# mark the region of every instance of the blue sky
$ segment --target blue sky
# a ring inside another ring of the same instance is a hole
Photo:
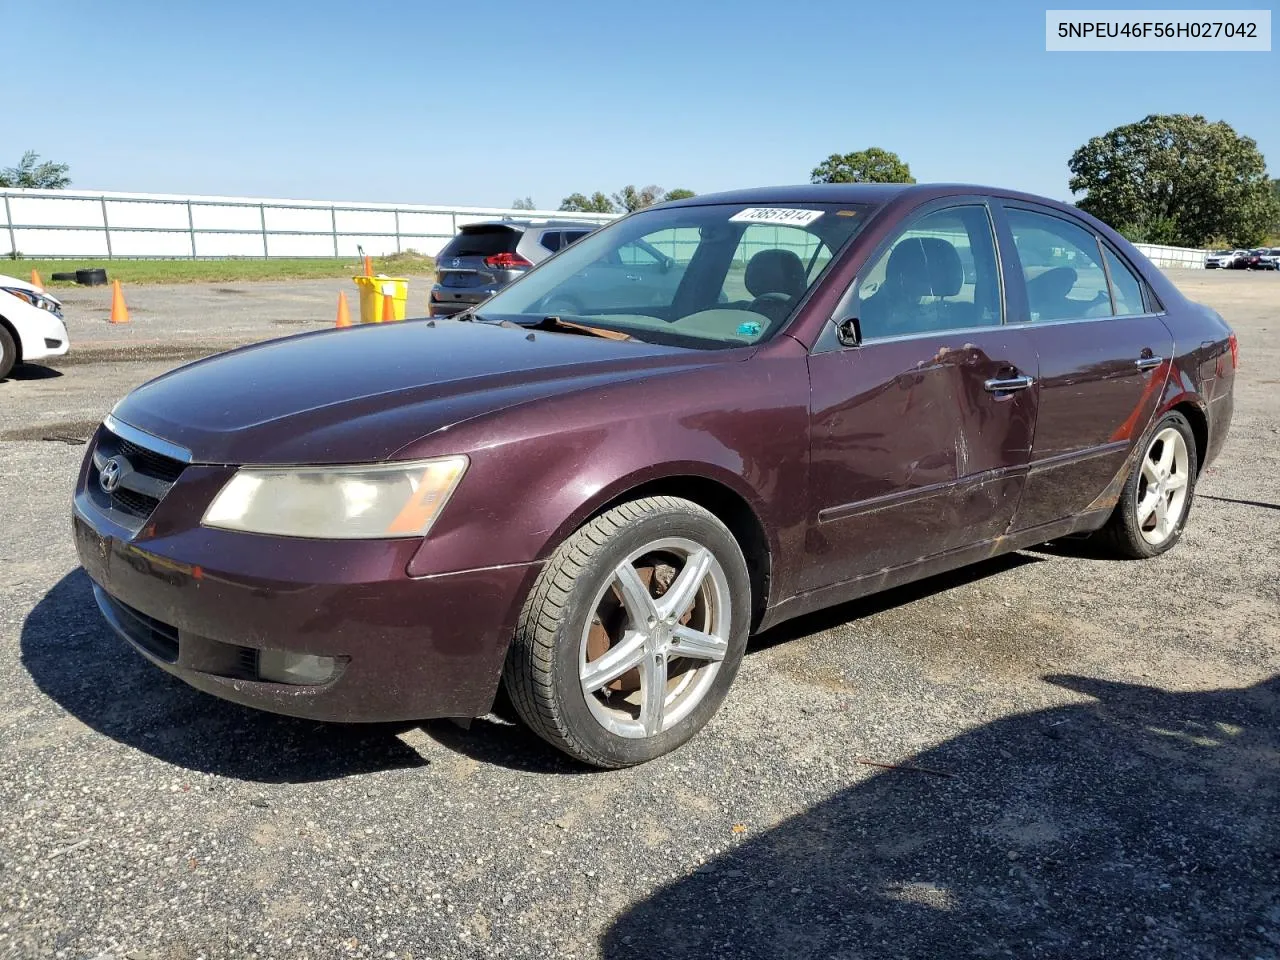
[[[877,145],[900,153],[918,179],[993,183],[1066,198],[1069,154],[1089,137],[1154,112],[1189,112],[1225,120],[1260,143],[1273,175],[1280,173],[1280,71],[1273,53],[1048,53],[1043,50],[1045,5],[1021,2],[827,2],[740,0],[736,3],[648,2],[410,3],[154,2],[72,3],[0,1],[0,21],[15,42],[6,43],[2,102],[28,121],[7,123],[0,137],[0,164],[9,165],[27,147],[71,165],[75,188],[502,206],[528,194],[542,207],[555,207],[566,193],[653,183],[702,191],[803,181],[826,155]]]

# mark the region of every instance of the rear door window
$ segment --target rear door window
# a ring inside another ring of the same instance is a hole
[[[1017,208],[1007,208],[1006,212],[1026,286],[1030,319],[1035,322],[1105,317],[1113,315],[1109,291],[1096,237],[1082,227],[1060,217]]]
[[[1133,316],[1145,313],[1142,283],[1127,265],[1108,247],[1104,247],[1104,255],[1110,275],[1115,316]]]
[[[587,235],[591,231],[565,231],[563,235],[564,237],[564,246],[567,246]]]
[[[472,227],[463,227],[461,232],[448,243],[439,255],[440,259],[470,256],[487,257],[502,253],[514,253],[519,242],[520,232],[509,227],[498,225],[481,225]]]

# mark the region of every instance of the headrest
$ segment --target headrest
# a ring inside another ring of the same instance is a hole
[[[782,293],[794,300],[802,296],[807,286],[804,267],[798,255],[789,250],[771,248],[759,252],[752,256],[747,265],[744,280],[745,285],[752,297],[759,297],[772,293]]]
[[[952,297],[959,292],[963,284],[963,267],[958,253],[953,245],[947,241],[937,237],[913,237],[900,242],[891,252],[886,269],[886,285],[914,299],[926,296]]]

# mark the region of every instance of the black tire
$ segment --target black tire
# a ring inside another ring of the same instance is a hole
[[[746,563],[734,536],[714,515],[690,501],[658,495],[619,505],[581,527],[561,544],[538,577],[525,603],[504,670],[504,684],[519,716],[532,731],[567,754],[600,768],[619,768],[645,762],[676,749],[700,730],[718,710],[739,668],[746,645],[751,615],[751,591]],[[710,551],[727,583],[728,624],[724,656],[701,696],[678,722],[650,736],[626,737],[605,728],[589,707],[580,676],[584,632],[596,613],[595,600],[613,581],[614,571],[634,553],[656,541],[680,537]]]
[[[0,324],[0,380],[5,379],[16,365],[18,357],[17,345],[12,335],[6,327]]]
[[[1149,559],[1167,552],[1179,541],[1191,510],[1199,466],[1194,434],[1187,419],[1181,413],[1171,412],[1160,419],[1143,439],[1142,453],[1125,484],[1115,510],[1105,526],[1098,533],[1098,539],[1112,554],[1125,559]],[[1143,476],[1143,467],[1158,437],[1167,429],[1175,430],[1181,436],[1186,452],[1187,471],[1185,476],[1186,494],[1171,530],[1160,543],[1153,543],[1144,534],[1138,514],[1138,508],[1147,483]]]
[[[105,269],[101,268],[90,268],[88,269],[79,269],[75,271],[75,278],[77,283],[81,285],[94,286],[107,284],[107,274]]]
[[[51,280],[63,282],[77,282],[77,276],[76,272],[72,271],[70,272],[55,272],[51,274]]]

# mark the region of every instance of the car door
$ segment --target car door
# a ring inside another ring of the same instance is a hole
[[[1175,344],[1159,315],[1159,304],[1136,270],[1081,221],[1061,211],[1032,204],[1003,202],[1007,260],[1018,265],[1017,278],[1026,297],[1017,297],[1010,319],[1031,336],[1040,368],[1039,408],[1028,478],[1013,529],[1026,529],[1084,512],[1116,476],[1152,418],[1170,369]]]
[[[1000,536],[1013,518],[1030,454],[1037,404],[1035,353],[1024,330],[1003,326],[1005,278],[997,255],[990,205],[980,197],[927,205],[872,257],[839,306],[833,328],[821,338],[811,357],[811,511],[802,589],[812,589],[865,577]]]

